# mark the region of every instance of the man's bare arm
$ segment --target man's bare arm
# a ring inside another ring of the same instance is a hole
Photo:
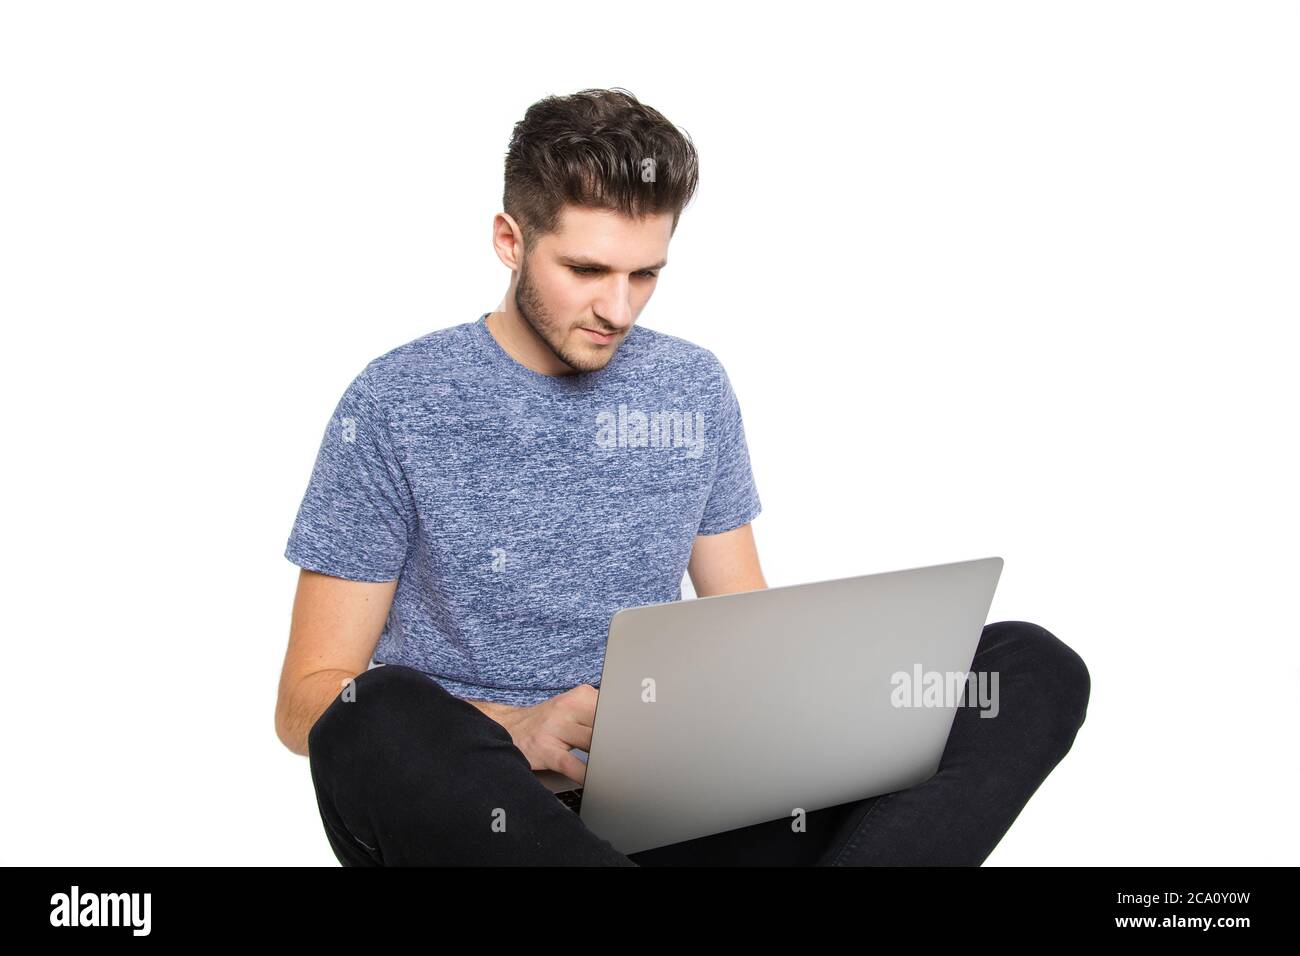
[[[747,524],[720,534],[696,536],[688,566],[688,571],[697,596],[706,597],[767,588],[760,565],[751,525]]]
[[[308,755],[307,737],[316,720],[340,693],[345,682],[366,670],[390,610],[397,581],[378,583],[352,581],[302,569],[300,574],[293,610],[289,640],[278,690],[275,718],[277,736],[293,753]]]

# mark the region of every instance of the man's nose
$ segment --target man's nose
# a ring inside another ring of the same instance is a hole
[[[614,328],[616,332],[621,332],[631,325],[634,319],[630,293],[630,286],[626,277],[620,276],[613,280],[609,288],[596,305],[596,311],[606,324]]]

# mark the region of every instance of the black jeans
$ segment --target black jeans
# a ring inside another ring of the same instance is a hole
[[[809,812],[803,832],[793,830],[790,816],[625,856],[590,830],[540,782],[504,727],[418,670],[390,663],[357,675],[352,693],[337,697],[312,727],[307,743],[320,814],[333,852],[343,865],[468,865],[753,866],[980,865],[1001,839],[1035,791],[1071,747],[1086,714],[1091,676],[1078,654],[1043,627],[1019,620],[985,625],[970,671],[999,673],[997,717],[981,718],[979,707],[959,705],[938,772],[929,780],[910,788]]]

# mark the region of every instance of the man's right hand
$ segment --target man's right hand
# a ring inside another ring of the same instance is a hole
[[[586,752],[590,751],[598,691],[594,686],[585,683],[531,707],[497,707],[483,711],[506,728],[516,746],[528,759],[532,770],[553,770],[581,784],[585,783],[586,763],[569,751],[575,747]]]

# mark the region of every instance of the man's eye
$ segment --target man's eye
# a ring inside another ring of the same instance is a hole
[[[601,270],[591,267],[583,267],[572,266],[568,267],[576,274],[583,275],[590,275],[598,273]],[[635,274],[647,278],[655,278],[658,273],[653,271],[644,270]]]

